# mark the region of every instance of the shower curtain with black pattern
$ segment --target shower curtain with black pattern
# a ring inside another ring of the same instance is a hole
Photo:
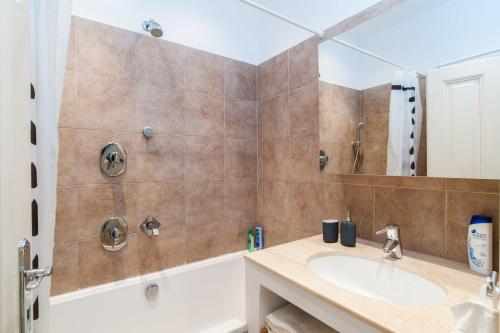
[[[422,110],[419,85],[416,71],[401,71],[396,73],[396,76],[392,83],[390,98],[389,129],[389,135],[387,149],[387,175],[396,176],[417,176],[417,165],[422,123]]]
[[[56,194],[58,150],[58,122],[63,90],[66,57],[69,41],[72,5],[72,0],[34,0],[31,9],[32,34],[31,38],[32,44],[31,54],[32,68],[31,72],[32,122],[32,173],[37,181],[31,184],[33,188],[32,215],[36,217],[32,221],[32,247],[33,265],[42,268],[52,265],[56,207]],[[44,281],[37,290],[33,291],[33,331],[37,333],[50,333],[50,316],[49,312],[50,284],[51,278]]]

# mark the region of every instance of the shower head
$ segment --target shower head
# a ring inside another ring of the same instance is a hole
[[[163,31],[161,25],[152,19],[143,22],[142,26],[145,31],[150,32],[153,37],[157,37],[158,38],[162,36],[163,35]]]
[[[360,129],[364,127],[364,123],[363,122],[359,122],[357,125],[357,129]]]

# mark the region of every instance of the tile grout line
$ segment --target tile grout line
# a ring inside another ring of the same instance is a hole
[[[445,187],[444,196],[445,196],[444,205],[444,251],[443,251],[445,259],[448,255],[448,229],[448,191]]]
[[[227,97],[226,94],[227,74],[227,70],[228,62],[227,58],[224,58],[223,86],[223,92],[224,96],[223,101],[223,137],[224,135],[223,146],[224,157],[223,166],[223,176],[224,180],[223,185],[223,209],[222,213],[223,219],[222,223],[225,227],[226,219],[226,201],[227,195],[226,180],[229,184],[229,180],[226,179],[227,175],[226,174],[227,159],[226,148],[226,105],[227,107],[226,101]]]
[[[288,193],[287,212],[287,224],[290,224],[291,218],[292,190],[291,171],[292,167],[291,156],[291,123],[290,100],[290,49],[286,50],[287,62],[287,101],[288,123],[288,139],[287,137],[288,145],[288,184],[287,189]],[[287,234],[287,240],[290,240],[290,236],[291,235]]]
[[[75,117],[77,117],[79,108],[78,104],[78,57],[78,32],[79,28],[78,27],[78,23],[79,19],[75,19],[75,80],[75,109],[76,113]],[[76,285],[77,290],[80,289],[80,248],[78,243],[76,243],[76,260],[75,258],[77,268]],[[76,194],[76,208],[77,212],[76,221],[76,226],[77,240],[79,233],[79,217],[80,213],[79,196],[79,191],[75,188]],[[77,168],[78,162],[77,150],[75,148],[75,169]]]

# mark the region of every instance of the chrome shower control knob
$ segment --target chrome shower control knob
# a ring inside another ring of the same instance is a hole
[[[159,286],[155,283],[150,283],[146,286],[145,291],[145,295],[147,299],[152,300],[156,298],[157,298],[159,291]]]
[[[101,170],[106,176],[115,177],[121,175],[125,170],[127,161],[127,157],[126,153],[124,149],[120,143],[112,142],[107,144],[102,148],[101,153]]]
[[[101,227],[100,238],[102,247],[106,250],[112,252],[118,251],[126,246],[127,242],[127,234],[128,228],[126,222],[122,218],[118,217],[112,217],[106,221]]]

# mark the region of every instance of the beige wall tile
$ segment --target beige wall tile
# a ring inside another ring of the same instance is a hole
[[[66,60],[66,64],[65,67],[67,71],[76,71],[77,59],[76,60],[77,54],[77,18],[74,16],[72,16],[71,20],[69,36],[69,41]]]
[[[264,242],[264,246],[267,248],[278,245],[288,242],[292,239],[291,230],[292,226],[290,220],[277,220],[270,218],[264,217],[262,223],[264,230],[265,235]]]
[[[257,66],[231,59],[226,59],[226,68],[225,89],[226,97],[234,99],[240,99],[252,101],[257,101]]]
[[[352,141],[355,140],[356,136],[354,129],[356,124],[352,120],[352,116],[341,113],[335,112],[332,118],[333,126],[331,132],[327,136],[326,142],[331,143],[340,143],[345,144],[351,147]]]
[[[387,165],[387,144],[377,143],[372,143],[365,146],[362,150],[362,163],[360,163],[360,169],[362,174],[382,175],[386,173]]]
[[[295,239],[298,239],[322,233],[322,226],[321,222],[325,217],[325,204],[323,183],[315,182],[291,182],[290,195],[290,214],[291,229]]]
[[[196,180],[220,180],[224,179],[224,137],[210,137],[188,136],[184,138],[186,139],[185,167],[185,180],[193,181]]]
[[[357,185],[374,185],[375,181],[375,177],[371,175],[361,175],[355,174],[357,175],[349,174],[330,174],[326,176],[326,182],[339,183]]]
[[[148,181],[180,181],[184,180],[184,157],[186,146],[184,140],[184,136],[176,135],[155,134],[152,138],[147,139],[141,132],[132,134],[136,137],[138,180],[143,182]]]
[[[386,144],[388,143],[389,127],[389,116],[388,112],[383,114],[379,114],[372,116],[366,116],[364,120],[365,126],[364,125],[365,142],[369,145],[373,143],[379,143]]]
[[[470,179],[464,179],[446,178],[446,186],[447,190],[460,191],[474,192],[495,193],[499,193],[500,190],[497,185],[497,180],[492,180]]]
[[[332,110],[327,112],[319,112],[319,141],[322,143],[334,143],[335,141],[335,134],[336,134],[333,130],[333,114]]]
[[[76,290],[78,287],[79,276],[78,271],[78,248],[77,243],[68,243],[64,244],[57,244],[54,246],[53,259],[53,273],[51,279],[51,295],[53,296]]]
[[[289,181],[277,180],[270,180],[266,179],[262,184],[263,206],[263,217],[271,219],[275,221],[287,221],[290,216],[290,185]]]
[[[316,81],[315,82],[299,89],[295,90],[290,93],[290,135],[298,135],[313,134],[317,135],[318,131],[318,107],[319,109],[318,85]]]
[[[186,224],[190,226],[196,226],[204,224],[212,224],[223,221],[224,217],[224,181],[185,181],[185,214]]]
[[[493,217],[494,229],[494,234],[498,236],[499,206],[498,194],[477,193],[465,192],[447,191],[446,251],[446,258],[452,260],[467,263],[467,240],[468,226],[472,215],[486,215]],[[498,237],[494,237],[494,264],[498,263]]]
[[[187,256],[186,246],[186,236],[185,227],[182,223],[181,225],[162,225],[160,229],[160,236],[151,237],[142,232],[137,234],[137,242],[139,262],[139,274],[145,274],[160,271],[169,268],[185,264]]]
[[[320,80],[318,86],[319,84],[318,90],[319,88],[319,112],[331,112],[333,108],[334,94],[333,88],[333,84],[326,82]]]
[[[75,184],[121,183],[122,182],[132,182],[137,181],[138,177],[137,155],[135,134],[130,132],[122,132],[98,130],[83,130],[76,130],[77,140],[77,146],[76,151],[77,160],[76,167]],[[111,142],[117,142],[121,144],[127,153],[127,165],[124,173],[117,177],[110,177],[106,176],[101,172],[100,165],[100,154],[103,146]]]
[[[166,89],[159,85],[149,84],[145,83],[137,85],[136,122],[136,131],[142,132],[145,127],[152,127],[156,133],[164,133],[174,135],[184,135],[184,110],[185,94],[183,89]]]
[[[283,139],[267,140],[263,141],[263,155],[262,159],[263,177],[265,179],[273,179],[288,180],[290,172],[289,159],[289,138],[281,138]]]
[[[316,135],[298,135],[290,137],[290,179],[294,181],[318,181],[320,177],[320,172],[318,158],[318,139]],[[280,162],[284,164],[284,161]]]
[[[184,186],[184,182],[155,182],[153,183],[141,183],[136,185],[137,203],[137,212],[136,214],[139,225],[143,223],[147,217],[151,215],[161,223],[161,230],[166,230],[172,227],[179,227],[184,225],[185,221]],[[139,229],[137,229],[138,234],[143,232]]]
[[[66,71],[64,81],[63,94],[61,102],[61,107],[59,119],[59,127],[70,127],[74,128],[78,126],[77,117],[77,77],[77,73],[72,71]]]
[[[69,186],[57,186],[57,199],[56,217],[55,234],[54,239],[55,243],[62,243],[75,242],[77,239],[77,215],[78,211],[77,198],[77,192],[76,188]]]
[[[274,57],[259,65],[259,100],[266,100],[281,94],[289,90],[288,63],[288,51],[286,51]]]
[[[326,218],[331,219],[336,219],[340,221],[345,221],[346,211],[351,211],[350,215],[357,228],[357,236],[364,239],[373,239],[374,225],[374,198],[375,192],[373,186],[333,183],[327,182],[325,188],[325,196]]]
[[[316,83],[318,79],[319,75],[318,52],[318,45],[320,41],[319,38],[313,37],[293,47],[289,51],[290,90],[302,87],[311,83]]]
[[[225,99],[225,134],[226,138],[234,138],[255,140],[257,137],[257,102],[249,101],[238,99]]]
[[[225,58],[221,56],[195,49],[189,48],[187,52],[185,71],[185,85],[187,90],[192,91],[223,96],[224,94],[224,78]]]
[[[289,98],[288,94],[282,94],[263,103],[261,115],[262,135],[262,139],[271,139],[287,137],[289,133],[290,114],[289,107]]]
[[[59,128],[59,144],[58,167],[58,174],[57,185],[73,185],[76,181],[77,175],[77,162],[76,158],[77,154],[78,136],[77,130],[64,128]]]
[[[220,221],[211,223],[199,225],[188,225],[186,228],[187,252],[187,262],[189,263],[216,256],[222,255],[226,247],[223,240],[225,239],[228,231]]]
[[[320,149],[323,150],[329,159],[327,164],[322,173],[326,175],[330,174],[345,173],[351,173],[353,160],[352,151],[350,144],[342,143],[322,143],[320,145]]]
[[[79,73],[102,75],[125,79],[133,79],[135,76],[136,52],[136,48],[139,41],[140,35],[136,33],[93,21],[78,17],[77,20],[77,63]]]
[[[445,219],[445,192],[438,190],[429,190],[398,188],[375,187],[375,230],[381,229],[387,224],[392,223],[396,223],[400,225],[400,229],[403,248],[437,256],[445,256],[445,226],[443,222]],[[378,242],[384,239],[377,238]]]
[[[186,93],[185,114],[185,133],[188,135],[211,136],[224,136],[224,97],[195,93]]]
[[[332,103],[332,110],[337,114],[342,114],[346,116],[359,117],[360,113],[361,101],[361,92],[357,90],[342,86],[333,84],[332,87],[332,92],[331,92],[333,100]]]
[[[79,128],[113,130],[118,130],[122,131],[127,130],[133,131],[136,127],[134,122],[135,116],[135,85],[130,81],[103,76],[83,74],[79,73],[77,77],[77,115]]]
[[[224,244],[224,252],[226,253],[240,251],[247,249],[248,234],[248,230],[256,226],[257,224],[256,217],[226,217],[224,224],[225,235]]]
[[[356,138],[356,125],[360,120],[361,105],[360,102],[360,92],[356,90],[324,82],[321,82],[319,126],[320,126],[320,142],[325,143],[343,143],[351,147],[351,142]]]
[[[137,225],[141,222],[137,217],[137,189],[135,184],[101,184],[99,185],[86,185],[78,187],[78,236],[80,240],[99,238],[101,225],[109,218],[115,216],[121,217],[127,222],[129,234],[137,231]]]
[[[250,140],[225,139],[225,179],[238,178],[257,178],[257,140],[248,141]]]
[[[363,90],[363,97],[364,112],[365,116],[369,116],[387,113],[389,112],[390,102],[391,84],[386,84]]]
[[[121,250],[116,252],[109,252],[103,249],[99,240],[92,240],[80,242],[78,244],[79,276],[79,288],[85,288],[96,285],[132,277],[138,275],[138,267],[139,263],[137,249],[137,234],[128,234],[128,245]]]
[[[432,189],[445,190],[445,185],[446,179],[442,178],[424,177],[409,177],[387,176],[375,176],[375,185],[380,186],[387,186],[400,187],[411,188]]]
[[[255,179],[234,179],[225,181],[225,215],[230,218],[245,217],[257,217],[257,185]]]
[[[163,40],[144,35],[140,35],[139,39],[137,43],[136,51],[137,64],[136,77],[138,82],[156,84],[160,85],[164,88],[180,88],[184,87],[185,65],[187,47]]]

